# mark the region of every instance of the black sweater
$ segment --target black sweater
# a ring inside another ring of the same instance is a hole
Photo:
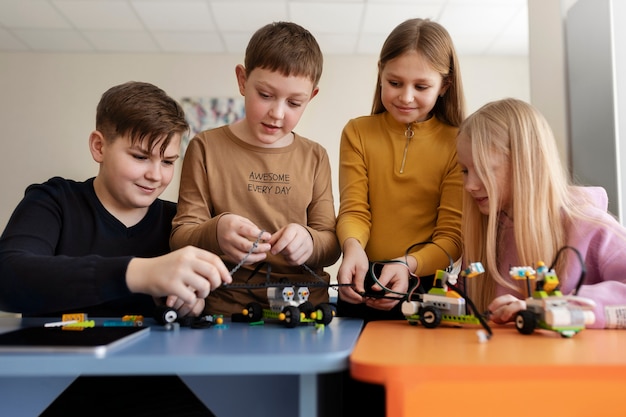
[[[151,296],[140,294],[132,294],[126,286],[125,277],[127,267],[132,257],[153,257],[168,253],[171,222],[176,210],[175,203],[157,199],[150,207],[145,217],[137,224],[128,228],[108,212],[97,198],[93,186],[93,178],[81,183],[56,177],[43,184],[30,185],[26,190],[25,196],[13,213],[0,240],[0,310],[21,313],[25,315],[59,315],[66,312],[83,312],[96,317],[117,316],[128,314],[153,315],[154,303]]]

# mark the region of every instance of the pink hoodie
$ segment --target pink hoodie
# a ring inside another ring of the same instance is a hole
[[[594,203],[584,211],[590,216],[608,222],[608,226],[588,221],[578,221],[573,224],[568,232],[568,245],[577,249],[583,257],[587,269],[583,284],[578,293],[579,296],[590,298],[596,302],[595,314],[596,318],[595,323],[590,328],[606,328],[605,307],[614,306],[626,307],[626,230],[608,211],[608,196],[602,187],[577,187]],[[500,263],[500,273],[508,278],[510,266],[521,266],[518,261],[512,220],[502,215],[501,224],[503,233],[502,241],[505,246],[503,258]],[[577,255],[570,253],[568,259],[570,260],[565,275],[559,276],[562,294],[571,294],[578,282],[582,270]],[[520,294],[508,288],[498,285],[495,295],[511,294],[519,298],[525,298],[527,294]],[[549,267],[553,260],[544,260]]]

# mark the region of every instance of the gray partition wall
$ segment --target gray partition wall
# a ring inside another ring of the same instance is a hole
[[[578,0],[569,10],[566,17],[565,30],[569,101],[570,155],[571,168],[575,179],[583,184],[604,186],[609,196],[609,210],[619,218],[623,225],[625,220],[626,174],[624,167],[626,158],[626,0]]]

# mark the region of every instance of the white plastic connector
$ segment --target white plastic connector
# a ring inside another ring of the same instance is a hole
[[[486,331],[482,330],[478,330],[476,333],[478,338],[478,342],[481,343],[486,343],[490,338],[490,337]]]

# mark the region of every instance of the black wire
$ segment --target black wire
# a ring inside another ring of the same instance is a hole
[[[467,304],[471,309],[474,315],[479,321],[482,326],[487,332],[489,339],[493,334],[493,332],[481,313],[478,310],[472,300],[468,297],[466,293],[458,287],[448,282],[446,284],[449,288],[458,293],[465,299]]]
[[[395,260],[386,260],[384,261],[374,261],[370,262],[370,274],[374,282],[382,288],[382,291],[365,291],[359,294],[365,297],[381,299],[406,300],[410,298],[414,291],[421,289],[420,293],[426,293],[421,286],[419,278],[410,273],[410,276],[418,279],[410,280],[409,289],[405,294],[394,291],[379,283],[374,268],[377,264],[394,263],[402,263],[401,261]],[[449,253],[440,245],[432,241],[424,241],[415,243],[408,247],[405,252],[405,260],[404,264],[408,266],[408,256],[412,249],[418,246],[429,244],[433,244],[442,250],[447,255],[449,262],[449,266],[444,270],[447,272],[451,272],[454,268],[454,261]],[[386,295],[389,293],[395,294],[395,296]]]
[[[562,252],[567,249],[573,250],[577,256],[581,265],[581,273],[573,294],[577,295],[578,292],[584,281],[586,274],[586,267],[583,259],[581,254],[575,247],[569,246],[562,246],[557,252],[553,261],[549,269],[553,270]]]
[[[365,281],[366,289],[359,295],[366,297],[380,299],[387,299],[402,300],[407,299],[408,293],[402,293],[392,290],[381,284],[377,277],[375,268],[379,265],[391,264],[392,263],[401,264],[408,267],[406,262],[398,260],[388,260],[384,261],[378,261],[370,262],[369,273],[368,275],[374,283],[381,287],[383,290],[370,290],[371,284],[373,283],[367,281],[367,275]],[[393,295],[387,295],[389,294],[395,294]]]
[[[447,269],[446,268],[446,272],[451,272],[454,268],[454,261],[449,253],[440,245],[432,241],[424,241],[422,242],[416,243],[411,245],[405,252],[405,259],[407,258],[411,250],[412,249],[417,246],[428,244],[432,244],[436,246],[442,250],[445,253],[449,260],[449,265]]]

